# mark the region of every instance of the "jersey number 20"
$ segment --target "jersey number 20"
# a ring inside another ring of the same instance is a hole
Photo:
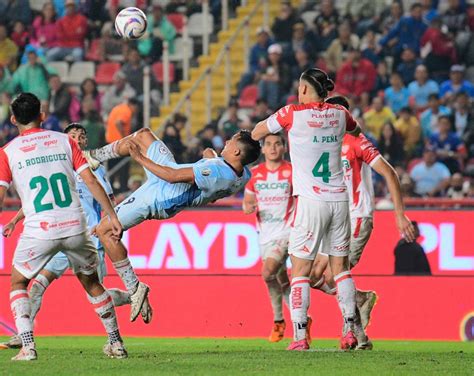
[[[63,208],[70,206],[72,199],[67,178],[63,173],[55,173],[50,176],[49,181],[43,176],[36,176],[31,179],[29,185],[31,189],[36,189],[39,185],[39,191],[33,201],[36,213],[53,209],[53,203],[42,203],[42,201],[49,190],[51,188],[54,198],[54,202],[58,207]],[[59,186],[60,184],[61,186],[64,197],[62,197]]]
[[[329,178],[331,177],[331,173],[329,169],[329,157],[330,153],[328,152],[322,152],[321,156],[313,168],[312,173],[314,177],[321,177],[324,183],[329,183]]]

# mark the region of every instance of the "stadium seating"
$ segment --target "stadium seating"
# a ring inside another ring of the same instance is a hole
[[[184,15],[179,13],[172,13],[167,15],[167,19],[172,23],[176,30],[179,34],[182,34],[183,29],[185,22]]]
[[[113,82],[113,78],[116,72],[120,70],[120,64],[116,62],[105,62],[98,65],[95,77],[95,79],[98,85],[105,85],[112,84]]]
[[[64,81],[66,81],[69,75],[69,65],[67,62],[61,61],[57,61],[53,62],[49,62],[47,66],[57,73],[60,78]]]
[[[157,62],[152,65],[152,70],[155,77],[158,82],[161,83],[163,82],[164,68],[164,64],[161,62]],[[175,67],[173,63],[170,63],[169,68],[169,78],[170,82],[174,82],[175,78]]]
[[[35,11],[41,12],[42,9],[44,5],[45,4],[50,2],[50,0],[29,0],[29,4],[31,9]]]
[[[95,65],[93,62],[89,62],[75,62],[71,65],[68,76],[66,82],[73,84],[81,84],[84,79],[89,78],[93,78],[95,71]]]
[[[100,61],[99,49],[100,45],[100,39],[93,39],[91,42],[86,55],[86,60],[91,61]]]
[[[170,60],[173,62],[181,62],[183,59],[184,55],[184,51],[185,45],[183,37],[179,37],[175,39],[174,44],[174,53],[170,55]],[[186,46],[188,54],[190,58],[193,56],[194,43],[192,39],[190,37],[187,42],[187,46]]]
[[[190,16],[187,24],[189,35],[192,37],[200,37],[204,35],[204,29],[203,25],[204,19],[204,15],[201,13],[195,13]],[[208,16],[208,25],[207,30],[209,34],[212,34],[214,30],[214,21],[213,17],[210,13]]]
[[[249,85],[244,88],[239,99],[239,106],[245,108],[251,108],[255,106],[256,104],[257,99],[258,95],[258,86],[256,85]]]

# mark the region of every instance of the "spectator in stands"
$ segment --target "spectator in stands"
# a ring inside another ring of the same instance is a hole
[[[465,31],[467,27],[467,15],[465,10],[465,6],[462,6],[460,0],[448,0],[448,8],[442,16],[443,24],[447,25],[448,29],[451,33],[456,34],[461,31]]]
[[[41,101],[41,108],[42,110],[45,114],[45,119],[42,123],[42,128],[45,129],[54,131],[61,132],[64,130],[61,126],[59,119],[55,115],[50,113],[49,109],[50,105],[49,101],[45,100],[47,101]]]
[[[126,76],[121,70],[115,73],[113,79],[113,83],[106,91],[102,99],[102,109],[103,115],[107,116],[110,111],[116,106],[136,96],[136,92],[128,82]]]
[[[313,66],[309,59],[308,53],[304,50],[300,49],[302,50],[297,50],[295,53],[295,57],[296,63],[291,68],[291,74],[293,82],[294,85],[298,85],[298,82],[300,77],[302,73]]]
[[[406,106],[401,109],[399,113],[399,117],[394,123],[394,127],[400,134],[403,140],[403,146],[406,156],[409,158],[417,154],[417,149],[420,144],[421,140],[422,133],[420,124],[416,116],[414,116],[412,111],[410,107]]]
[[[69,87],[63,83],[58,75],[54,74],[49,77],[50,96],[49,101],[49,112],[57,117],[61,122],[65,122],[69,121],[69,109],[71,102],[72,98]]]
[[[352,49],[348,56],[348,61],[343,64],[337,73],[336,78],[336,91],[340,94],[355,100],[357,105],[359,102],[363,103],[363,108],[369,103],[369,93],[374,89],[377,75],[375,68],[370,61],[362,58],[361,53],[358,49]]]
[[[283,98],[290,90],[292,82],[290,68],[286,63],[282,61],[282,47],[278,44],[273,44],[268,49],[268,61],[266,71],[261,75],[261,79],[258,85],[259,89],[259,97],[265,99],[268,103],[270,108],[274,110],[280,107]]]
[[[387,122],[383,125],[381,134],[378,141],[378,147],[380,152],[387,161],[393,166],[398,166],[403,164],[404,158],[404,151],[402,139],[396,130],[391,122]]]
[[[30,43],[37,47],[41,47],[49,49],[55,46],[57,42],[58,34],[56,20],[56,14],[53,6],[50,2],[46,2],[43,6],[41,14],[34,19],[32,27],[33,27]]]
[[[465,66],[460,65],[453,65],[450,70],[450,79],[442,83],[440,87],[440,95],[443,100],[451,100],[455,94],[460,92],[464,92],[468,94],[470,98],[474,98],[474,85],[468,81],[464,79]]]
[[[373,66],[377,66],[380,61],[380,57],[377,52],[378,51],[378,47],[377,34],[373,30],[369,29],[365,34],[361,42],[360,48],[362,53],[362,57],[372,62]]]
[[[420,114],[420,121],[424,137],[429,139],[433,133],[437,130],[439,116],[450,115],[451,111],[449,108],[442,105],[441,104],[438,94],[434,93],[428,96],[428,108]]]
[[[18,134],[18,129],[11,121],[11,116],[10,107],[8,104],[7,108],[7,112],[4,120],[0,124],[0,146],[2,147],[9,142],[15,138]],[[8,100],[11,104],[11,98],[8,94],[4,93],[2,97],[2,102],[6,102]]]
[[[388,15],[381,21],[380,29],[384,35],[388,33],[400,20],[403,15],[403,6],[401,1],[393,1],[390,5],[390,11]]]
[[[395,120],[395,116],[390,108],[384,105],[384,100],[380,97],[375,97],[372,101],[372,106],[363,116],[365,124],[366,129],[374,135],[378,139],[380,138],[384,124],[389,123],[393,123]]]
[[[161,6],[155,3],[152,7],[152,14],[147,16],[147,33],[145,37],[141,38],[138,42],[138,49],[141,55],[149,57],[152,62],[160,60],[163,52],[163,42],[168,42],[169,53],[174,54],[174,41],[176,37],[176,30],[172,23],[168,21],[167,17],[163,14],[163,10]]]
[[[421,0],[422,8],[423,19],[426,24],[430,24],[435,18],[438,18],[437,4],[433,4],[433,0]]]
[[[27,53],[28,62],[20,66],[13,75],[10,89],[12,93],[27,92],[33,93],[41,100],[48,100],[49,96],[48,76],[48,72],[44,65],[39,62],[36,51],[32,50]]]
[[[29,40],[30,35],[28,31],[26,29],[24,24],[20,21],[16,21],[14,24],[13,31],[11,34],[11,38],[15,44],[16,44],[19,49],[19,53],[21,54],[24,50]]]
[[[267,63],[268,51],[269,46],[273,43],[270,37],[269,30],[264,27],[259,27],[256,32],[257,38],[256,44],[252,46],[250,50],[249,63],[249,72],[244,73],[238,86],[238,90],[239,94],[247,86],[253,83],[255,79],[259,76],[261,70],[265,69]]]
[[[273,34],[275,41],[285,48],[289,46],[291,42],[292,36],[293,25],[298,21],[299,21],[296,13],[289,1],[282,1],[280,6],[280,10],[279,15],[275,19],[271,27],[271,30]]]
[[[137,49],[131,49],[127,56],[127,62],[123,66],[121,70],[125,75],[128,81],[135,91],[139,101],[143,101],[143,69],[146,64],[145,63],[139,53]],[[158,86],[154,78],[154,75],[150,75],[150,83],[152,90]]]
[[[58,18],[60,18],[64,17],[67,13],[67,9],[66,4],[64,0],[52,0],[52,3],[54,7],[55,11],[56,15],[57,13]],[[80,1],[82,0],[74,0],[75,6],[78,7],[80,6]]]
[[[415,186],[413,181],[409,175],[408,173],[404,173],[398,176],[400,176],[400,185],[403,198],[404,197],[420,197],[414,190]]]
[[[113,33],[113,25],[111,22],[107,22],[102,26],[101,33],[101,37],[99,41],[98,57],[100,61],[108,61],[112,60],[117,61],[122,61],[124,53],[124,40],[115,37]]]
[[[434,93],[438,93],[439,87],[437,83],[429,78],[427,69],[425,65],[420,65],[416,67],[415,76],[415,81],[411,82],[408,86],[408,88],[412,102],[413,102],[413,106],[418,112],[423,110],[427,107],[428,103],[428,99],[429,95]]]
[[[418,65],[422,64],[422,60],[417,58],[417,56],[414,50],[408,47],[405,47],[401,55],[401,63],[397,66],[396,71],[400,74],[405,85],[409,85],[415,78],[415,72]]]
[[[98,89],[97,84],[95,80],[91,78],[86,78],[81,84],[79,93],[75,95],[72,102],[69,110],[70,116],[72,121],[79,121],[81,109],[81,102],[87,99],[92,99],[93,107],[98,114],[102,113],[102,96]]]
[[[426,147],[423,156],[423,161],[414,166],[410,174],[410,176],[415,183],[415,192],[421,196],[425,196],[434,197],[443,195],[449,185],[451,173],[447,167],[442,163],[436,161],[436,155],[435,150],[431,147]]]
[[[130,7],[131,6],[136,7],[146,12],[146,8],[148,4],[148,0],[108,0],[108,5],[109,15],[111,20],[114,20],[119,11],[120,10],[126,7]]]
[[[81,117],[80,123],[84,126],[88,135],[88,149],[93,149],[101,147],[105,144],[105,130],[103,122],[99,112],[97,110],[95,101],[90,97],[85,97],[81,103],[81,109],[80,113]]]
[[[382,47],[387,45],[391,40],[396,40],[394,47],[394,59],[395,57],[394,65],[397,66],[399,61],[399,57],[402,51],[404,46],[408,46],[418,53],[420,49],[420,41],[428,26],[423,22],[422,15],[422,6],[418,3],[414,3],[410,9],[410,16],[400,18],[400,20],[379,42]]]
[[[438,119],[438,127],[437,125],[438,132],[434,133],[430,138],[429,141],[432,147],[434,147],[439,161],[443,162],[449,169],[451,173],[459,172],[466,154],[466,149],[460,138],[458,137],[456,133],[451,130],[452,128],[451,122],[449,116],[440,116]]]
[[[377,73],[376,78],[376,82],[374,87],[372,91],[372,96],[375,96],[383,93],[390,85],[390,76],[387,64],[385,60],[381,60],[377,65],[376,69]]]
[[[356,32],[361,38],[369,28],[374,28],[379,25],[381,15],[387,4],[385,0],[360,0],[356,1],[350,1],[346,2],[346,15],[356,27]]]
[[[0,24],[0,65],[7,67],[12,71],[14,71],[16,67],[16,63],[18,52],[18,48],[14,42],[8,37],[6,25]]]
[[[219,122],[218,126],[222,133],[224,140],[228,140],[238,131],[239,131],[244,120],[244,119],[239,116],[238,111],[239,110],[238,103],[235,99],[230,101],[227,111],[226,118],[221,122]]]
[[[311,43],[306,39],[305,30],[305,26],[304,22],[298,22],[293,25],[293,29],[292,38],[290,43],[291,47],[289,50],[289,57],[284,59],[288,62],[292,64],[295,60],[294,55],[299,50],[304,50],[307,54],[312,55],[312,50]],[[315,58],[314,54],[312,57]]]
[[[385,103],[391,108],[393,112],[397,114],[403,108],[409,106],[409,93],[408,89],[404,86],[401,75],[397,72],[392,72],[390,79],[390,86],[384,91],[384,95]]]
[[[469,180],[464,180],[464,179],[461,173],[454,173],[450,180],[450,185],[447,191],[446,197],[454,199],[461,199],[469,197],[471,191],[470,182]]]
[[[326,53],[326,62],[329,73],[335,74],[341,67],[342,63],[346,60],[350,50],[355,49],[359,49],[359,37],[351,32],[351,27],[349,22],[345,21],[339,25],[338,30],[338,38],[334,39],[331,43]]]
[[[424,50],[429,51],[424,59],[426,67],[430,73],[430,76],[439,82],[446,79],[451,65],[455,63],[457,58],[456,49],[451,34],[447,33],[446,25],[443,28],[441,18],[436,18],[432,21],[430,26],[424,34],[421,40],[422,52]]]
[[[22,22],[25,25],[30,25],[32,18],[32,14],[29,0],[2,0],[0,3],[0,22],[7,22],[11,25],[18,21]]]
[[[107,144],[110,144],[123,138],[131,134],[135,126],[135,118],[139,108],[139,102],[134,98],[132,98],[127,101],[118,105],[113,108],[108,117],[105,136]],[[128,162],[118,171],[119,184],[118,189],[120,193],[127,189],[128,171],[130,166],[130,162]],[[122,161],[119,159],[113,159],[107,162],[110,170]],[[116,175],[113,175],[111,181],[116,182]],[[116,184],[113,185],[115,188]]]
[[[455,102],[453,107],[453,111],[451,115],[451,122],[454,126],[452,130],[454,130],[458,136],[465,144],[470,150],[468,150],[469,154],[472,155],[474,154],[474,113],[469,103],[469,99],[468,95],[464,92],[459,92],[456,96]]]
[[[7,67],[0,65],[0,95],[4,93],[9,91],[11,84],[11,75]]]
[[[163,132],[162,140],[170,150],[174,156],[177,163],[183,163],[183,155],[186,148],[182,142],[178,131],[173,124],[167,124]]]
[[[267,102],[263,99],[259,98],[257,101],[254,109],[250,116],[250,120],[254,125],[258,123],[260,121],[264,120],[270,116],[273,112],[269,109]]]
[[[320,7],[320,14],[316,17],[314,21],[316,27],[316,31],[317,51],[324,51],[328,48],[331,43],[337,36],[337,28],[340,22],[340,17],[338,12],[335,8],[332,0],[322,0]]]
[[[48,61],[56,61],[65,59],[69,59],[75,61],[82,61],[84,54],[84,44],[87,33],[87,19],[81,14],[76,11],[76,5],[74,0],[66,0],[65,4],[66,10],[66,14],[56,22],[57,26],[57,33],[58,37],[56,46],[48,50],[46,54]]]
[[[429,262],[423,247],[419,244],[417,240],[413,242],[408,242],[402,238],[397,244],[394,251],[395,257],[395,275],[427,276],[431,275],[431,270]],[[421,235],[416,221],[412,221],[412,223],[415,228],[416,239]]]

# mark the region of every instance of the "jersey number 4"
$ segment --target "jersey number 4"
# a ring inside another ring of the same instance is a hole
[[[321,156],[313,168],[312,173],[314,177],[321,177],[324,183],[329,183],[329,178],[331,177],[331,173],[329,169],[329,157],[330,153],[328,152],[322,152]]]
[[[72,201],[71,193],[66,175],[62,173],[55,173],[50,176],[49,181],[43,176],[37,176],[32,178],[29,183],[30,189],[36,189],[39,185],[39,190],[33,201],[36,213],[53,209],[53,203],[43,203],[42,201],[51,188],[53,195],[55,204],[61,208],[69,207],[71,205]],[[62,189],[62,193],[61,195],[60,186]]]

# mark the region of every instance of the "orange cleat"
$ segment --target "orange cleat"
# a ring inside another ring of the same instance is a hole
[[[271,333],[269,337],[269,342],[277,342],[281,341],[284,337],[284,333],[286,326],[285,322],[283,321],[281,322],[274,322],[274,325]]]

